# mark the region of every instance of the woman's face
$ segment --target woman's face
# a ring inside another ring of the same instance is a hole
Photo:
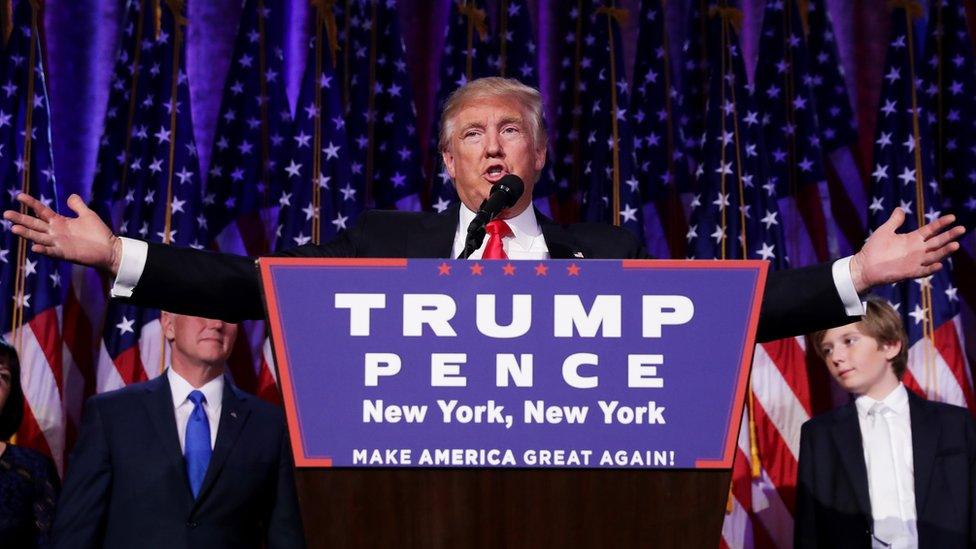
[[[4,356],[0,356],[0,410],[2,410],[10,394],[12,385],[12,373],[9,366],[8,359]]]

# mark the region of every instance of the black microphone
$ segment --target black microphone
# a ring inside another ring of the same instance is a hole
[[[479,247],[484,237],[485,225],[503,210],[512,206],[517,202],[524,192],[524,183],[521,178],[513,174],[507,174],[492,186],[488,198],[483,201],[475,217],[469,225],[467,232],[466,246],[457,259],[466,259]]]

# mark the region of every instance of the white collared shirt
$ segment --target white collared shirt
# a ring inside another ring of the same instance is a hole
[[[871,510],[875,525],[874,531],[880,531],[878,527],[880,522],[886,519],[904,525],[896,539],[884,539],[892,548],[909,547],[917,547],[918,539],[916,520],[917,516],[914,485],[914,466],[910,412],[907,391],[903,384],[899,385],[881,401],[892,411],[878,419],[886,422],[890,436],[891,454],[894,459],[894,478],[889,479],[895,486],[898,495],[897,502],[878,496],[878,486],[872,486],[869,480],[869,491]],[[867,414],[878,401],[863,395],[856,398],[855,402],[863,443],[863,452],[869,479],[871,469],[879,454],[878,441],[873,435],[871,418]]]
[[[548,259],[550,255],[533,207],[528,207],[525,211],[511,219],[506,220],[513,232],[513,237],[503,238],[503,246],[508,256],[513,259]],[[131,297],[142,275],[148,255],[148,244],[143,241],[119,236],[122,246],[122,255],[118,272],[110,292],[111,297]],[[833,262],[832,275],[836,290],[848,316],[856,317],[865,314],[865,308],[856,291],[850,272],[851,255]],[[459,213],[459,222],[455,236],[452,258],[456,258],[463,251],[467,228],[475,214],[462,204]],[[482,244],[469,258],[480,259],[487,241],[487,234]]]
[[[535,215],[534,209],[530,206],[518,215],[512,218],[504,220],[512,230],[513,236],[503,238],[502,244],[507,256],[512,259],[523,259],[527,260],[546,259],[550,257],[541,228]],[[459,214],[459,223],[455,235],[452,258],[456,258],[464,250],[468,227],[476,215],[462,203]],[[489,237],[486,233],[479,248],[468,259],[481,259]]]
[[[178,435],[182,453],[185,449],[185,436],[188,420],[194,408],[194,403],[187,398],[191,391],[198,390],[204,394],[206,400],[203,405],[207,415],[210,428],[210,437],[211,449],[215,444],[222,406],[222,401],[224,386],[224,379],[222,375],[208,382],[198,389],[193,386],[170,367],[166,370],[172,396]]]

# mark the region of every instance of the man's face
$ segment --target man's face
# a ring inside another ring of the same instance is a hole
[[[217,320],[163,312],[160,317],[165,337],[171,344],[173,355],[173,361],[184,365],[217,366],[222,365],[230,355],[237,332],[237,325]]]
[[[901,347],[900,342],[884,344],[861,331],[859,322],[850,325],[834,328],[827,331],[821,344],[820,348],[832,377],[847,391],[858,395],[871,394],[876,388],[892,386],[898,383],[890,362],[899,354]]]
[[[509,173],[519,176],[525,184],[524,194],[514,206],[502,212],[499,217],[508,218],[521,213],[531,202],[533,187],[544,165],[546,152],[545,147],[537,148],[530,130],[530,125],[518,103],[510,98],[476,98],[463,106],[453,120],[452,133],[449,137],[447,149],[442,154],[447,171],[452,178],[461,201],[472,211],[477,211],[483,200],[488,197],[492,185]]]

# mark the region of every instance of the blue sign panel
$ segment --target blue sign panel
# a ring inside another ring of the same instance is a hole
[[[260,260],[275,352],[297,465],[302,466],[712,468],[731,467],[767,264],[759,261],[479,261],[273,258]]]

